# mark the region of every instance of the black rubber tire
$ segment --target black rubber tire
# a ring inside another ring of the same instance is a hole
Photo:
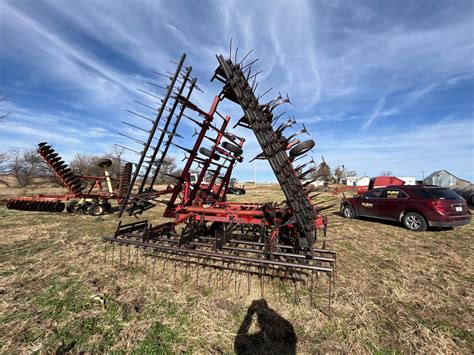
[[[88,213],[92,216],[98,216],[102,215],[105,211],[105,210],[104,206],[100,203],[93,203],[89,206],[88,211]]]
[[[403,216],[403,223],[407,229],[418,232],[422,231],[426,231],[428,227],[427,223],[424,217],[421,215],[415,212],[409,212]]]
[[[238,146],[229,142],[223,142],[222,145],[223,148],[228,150],[236,155],[240,156],[243,152],[242,148],[241,148]]]
[[[103,159],[102,159],[98,161],[97,165],[102,168],[107,168],[111,166],[112,164],[112,160],[107,158]]]
[[[242,195],[243,193],[241,189],[236,189],[235,192],[236,195]]]
[[[84,214],[84,215],[89,213],[89,209],[91,205],[91,203],[90,202],[86,202],[82,204],[78,207],[78,209],[80,214]]]
[[[108,202],[103,202],[102,205],[104,208],[105,213],[109,213],[111,211],[112,207],[112,205]]]
[[[344,205],[341,209],[341,215],[345,218],[351,219],[355,218],[355,211],[352,206],[348,205]]]
[[[202,146],[199,150],[200,153],[205,156],[214,160],[219,160],[220,158],[220,156],[216,153],[212,154],[212,152],[210,150],[203,147]]]
[[[66,211],[69,213],[76,213],[78,210],[79,206],[77,201],[71,201],[66,204]]]
[[[298,144],[294,147],[291,149],[289,153],[290,157],[294,158],[303,154],[307,152],[312,149],[315,145],[315,142],[312,140],[308,140]]]
[[[61,202],[59,202],[56,207],[56,212],[63,212],[65,209],[65,203]]]

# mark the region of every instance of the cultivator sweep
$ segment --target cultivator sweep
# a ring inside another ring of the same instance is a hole
[[[112,206],[108,201],[114,199],[121,203],[124,192],[129,189],[132,167],[132,163],[126,163],[122,170],[121,179],[112,179],[109,175],[107,168],[112,164],[112,160],[106,159],[99,162],[99,166],[104,169],[104,176],[83,176],[75,174],[53,148],[45,142],[39,143],[38,153],[46,163],[55,176],[68,190],[67,194],[59,195],[48,195],[26,196],[10,199],[7,204],[7,208],[11,209],[32,211],[51,212],[61,212],[65,209],[70,213],[74,212],[87,213],[95,216],[111,210]],[[114,191],[112,184],[114,182],[119,183],[118,191]],[[102,181],[106,182],[107,187],[105,190],[102,186]]]
[[[191,92],[197,88],[196,79],[191,76],[191,67],[184,67],[185,54],[180,60],[174,73],[168,72],[169,83],[164,86],[151,84],[164,90],[163,95],[142,91],[161,102],[157,110],[144,103],[139,103],[157,113],[154,119],[132,111],[137,116],[151,122],[150,130],[126,122],[127,127],[134,127],[137,133],[145,131],[149,134],[143,141],[135,136],[128,137],[144,147],[140,150],[124,147],[140,156],[134,170],[128,190],[124,196],[120,214],[137,215],[161,202],[164,206],[164,217],[173,218],[170,222],[154,225],[145,220],[128,224],[120,223],[114,235],[102,238],[106,244],[119,245],[121,254],[123,246],[143,250],[145,257],[156,257],[194,268],[205,267],[265,278],[287,280],[305,284],[309,291],[313,289],[313,281],[321,273],[328,276],[329,285],[333,285],[336,268],[336,251],[315,247],[318,229],[322,232],[321,242],[325,245],[328,219],[320,214],[327,207],[317,206],[310,195],[313,189],[312,180],[304,180],[316,169],[313,162],[294,164],[305,157],[315,144],[313,140],[300,141],[297,136],[308,131],[304,128],[286,137],[285,130],[295,124],[294,118],[277,125],[280,115],[274,116],[273,111],[282,104],[289,102],[289,98],[281,95],[263,105],[258,102],[264,96],[256,94],[255,74],[252,75],[252,66],[256,61],[243,64],[248,55],[237,64],[237,51],[233,60],[217,56],[219,65],[213,77],[224,84],[222,91],[212,102],[209,110],[203,110],[190,101]],[[235,102],[242,108],[244,115],[236,124],[247,128],[254,132],[263,151],[255,158],[268,160],[286,197],[285,203],[247,203],[227,202],[226,197],[234,166],[243,160],[242,156],[245,139],[228,131],[230,117],[219,112],[217,107],[225,99]],[[158,176],[163,176],[169,148],[184,150],[185,163],[180,176],[168,176],[174,180],[165,188],[154,188]],[[179,124],[183,119],[196,126],[194,143],[191,147],[179,141],[185,135],[178,133]],[[190,181],[190,173],[199,170],[197,179]],[[209,182],[203,184],[206,176]]]

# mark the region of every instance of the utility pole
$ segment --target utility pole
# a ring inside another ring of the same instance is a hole
[[[257,160],[255,160],[255,167],[254,178],[255,186],[257,186]]]

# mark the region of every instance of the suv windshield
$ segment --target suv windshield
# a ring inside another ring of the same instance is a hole
[[[443,189],[438,188],[434,189],[431,189],[429,190],[432,195],[436,198],[441,199],[451,200],[462,199],[462,197],[455,192],[449,189]]]

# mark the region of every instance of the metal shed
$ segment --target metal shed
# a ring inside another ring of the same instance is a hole
[[[445,170],[439,170],[434,172],[427,176],[424,180],[424,185],[436,185],[444,187],[456,187],[469,186],[470,182],[466,180],[459,178]]]

